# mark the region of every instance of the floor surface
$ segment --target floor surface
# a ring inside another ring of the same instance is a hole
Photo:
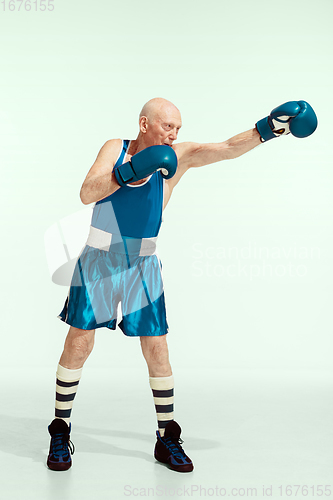
[[[332,430],[333,402],[332,396],[333,380],[331,372],[305,371],[287,371],[225,370],[213,369],[192,370],[178,369],[175,390],[175,418],[183,429],[184,448],[196,467],[192,473],[179,474],[156,462],[153,456],[156,425],[153,402],[148,382],[139,377],[128,386],[125,380],[115,382],[114,375],[101,370],[89,370],[81,380],[72,415],[72,439],[76,448],[73,458],[73,467],[67,472],[53,472],[46,467],[49,439],[47,427],[53,417],[53,401],[54,395],[53,374],[47,373],[36,385],[37,374],[29,372],[23,380],[11,379],[2,392],[2,409],[0,417],[0,446],[1,498],[27,500],[74,500],[136,497],[179,498],[263,497],[278,498],[333,498],[333,434]]]

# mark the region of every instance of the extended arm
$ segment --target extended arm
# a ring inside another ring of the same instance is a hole
[[[193,167],[199,167],[203,166],[224,160],[236,158],[255,148],[257,146],[261,144],[260,136],[256,129],[252,129],[235,136],[223,142],[217,143],[201,143],[188,142],[176,144],[173,146],[178,158],[178,167],[175,175],[166,182],[168,197],[169,198],[173,189],[187,170]]]
[[[255,128],[237,135],[224,142],[203,144],[195,143],[187,143],[175,144],[174,149],[178,158],[178,168],[175,176],[167,181],[170,193],[173,188],[178,182],[187,169],[194,167],[199,167],[224,160],[236,158],[251,150],[260,144],[276,137],[290,133],[297,137],[306,137],[312,134],[315,130],[317,126],[317,118],[313,109],[306,101],[290,101],[279,106],[272,111],[270,115],[257,122]]]
[[[198,167],[210,164],[224,160],[237,158],[261,144],[260,136],[256,129],[251,129],[251,130],[241,133],[223,142],[217,143],[208,143],[204,144],[192,143],[183,143],[175,147],[176,152],[179,153],[179,163],[183,164],[185,168]]]

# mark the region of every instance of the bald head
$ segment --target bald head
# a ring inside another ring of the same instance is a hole
[[[143,107],[140,113],[140,119],[144,116],[148,118],[148,119],[152,121],[156,119],[156,117],[167,114],[174,113],[178,113],[180,117],[180,112],[176,106],[168,100],[161,98],[153,98],[146,103]]]
[[[140,130],[137,140],[138,147],[143,148],[153,145],[161,145],[166,144],[171,146],[176,139],[179,131],[182,125],[181,116],[180,112],[176,106],[168,100],[161,98],[154,98],[147,102],[143,107],[140,114],[139,123]]]

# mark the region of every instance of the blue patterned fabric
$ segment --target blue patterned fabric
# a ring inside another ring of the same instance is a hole
[[[164,179],[159,171],[151,175],[148,181],[140,185],[127,185],[122,187],[109,196],[97,202],[94,207],[91,224],[92,226],[107,232],[114,234],[138,238],[149,238],[157,236],[162,222],[163,191],[164,187]],[[115,166],[122,165],[129,143],[127,139],[123,144],[122,152]]]
[[[77,328],[88,330],[104,327],[115,330],[117,322],[117,309],[120,301],[123,318],[119,326],[125,335],[136,336],[164,335],[168,331],[160,260],[157,255],[142,256],[124,251],[125,247],[111,244],[110,251],[105,251],[88,246],[82,251],[75,268],[69,293],[62,311],[59,316],[61,320]]]
[[[161,263],[156,253],[142,256],[140,252],[142,238],[151,238],[157,236],[161,223],[163,200],[163,179],[158,171],[145,184],[132,187],[125,186],[95,205],[91,225],[106,233],[112,233],[112,242],[108,249],[102,249],[86,244],[79,257],[75,267],[70,288],[63,309],[58,317],[69,325],[85,330],[91,330],[103,327],[115,330],[117,323],[118,306],[121,302],[122,320],[118,325],[126,336],[152,336],[163,335],[168,332],[161,267]],[[122,162],[129,143],[124,140],[122,152],[116,164]]]

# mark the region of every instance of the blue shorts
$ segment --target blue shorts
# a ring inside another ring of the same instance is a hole
[[[163,284],[160,260],[156,253],[155,239],[137,239],[113,235],[92,227],[88,240],[77,261],[74,271],[68,295],[62,311],[58,317],[71,326],[85,330],[91,330],[103,327],[116,330],[118,305],[121,304],[122,320],[118,325],[126,336],[156,336],[165,335],[168,331]]]

